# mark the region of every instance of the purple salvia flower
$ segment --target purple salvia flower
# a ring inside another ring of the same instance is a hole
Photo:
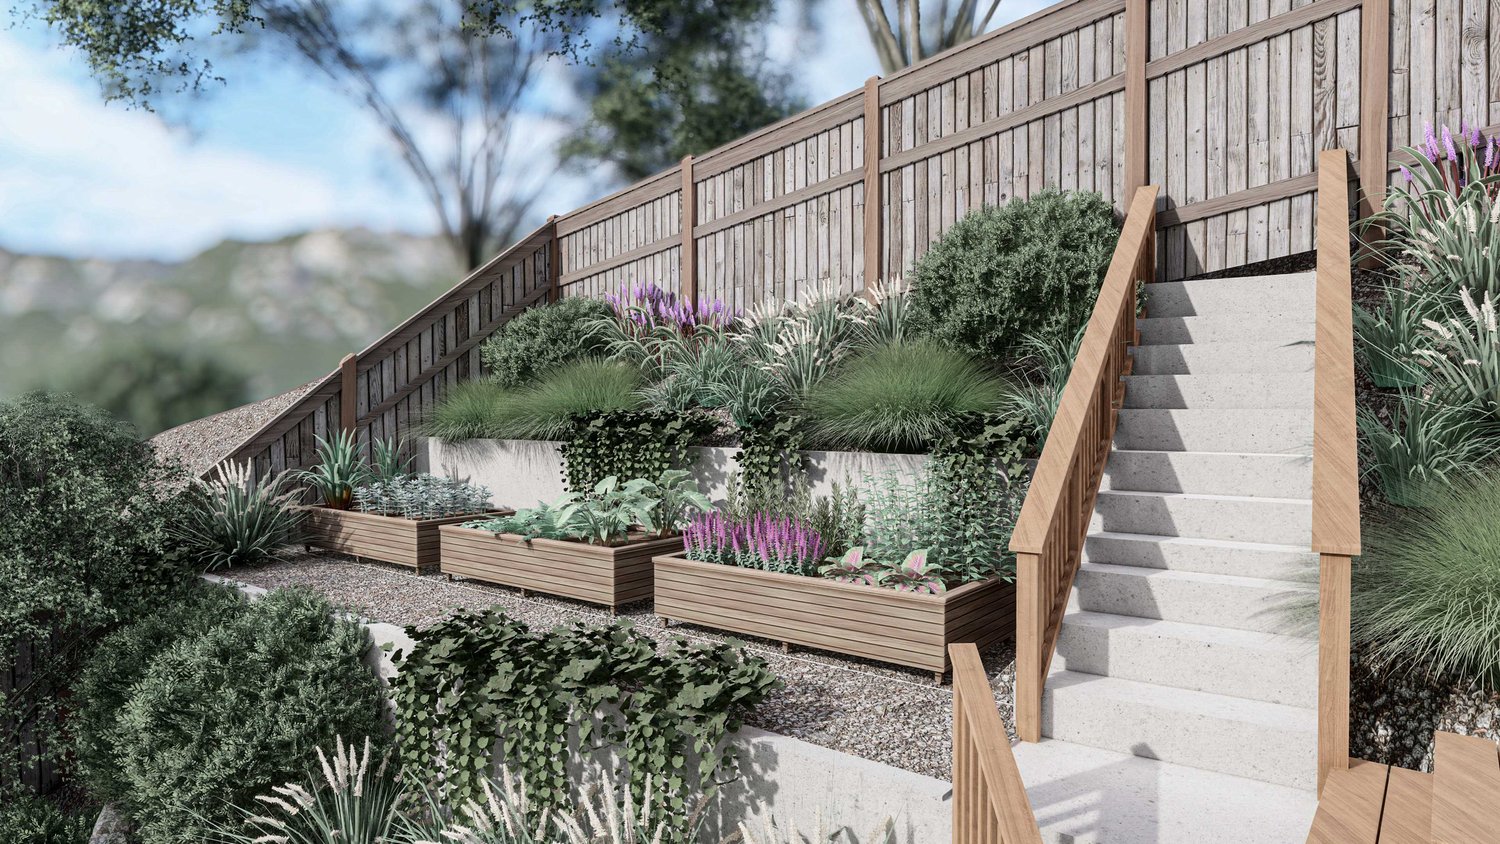
[[[1449,160],[1456,161],[1458,157],[1452,134],[1446,126],[1443,129],[1442,138],[1445,151]]]

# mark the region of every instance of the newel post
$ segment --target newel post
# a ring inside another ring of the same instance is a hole
[[[1044,622],[1042,612],[1042,585],[1040,577],[1041,558],[1039,554],[1020,552],[1016,556],[1016,670],[1014,703],[1017,735],[1021,741],[1037,742],[1041,741],[1041,703],[1043,692],[1043,676],[1042,632]]]
[[[880,76],[871,76],[865,81],[863,105],[863,166],[864,203],[863,232],[864,267],[863,287],[867,296],[881,280],[883,238],[882,234],[883,200],[880,178],[881,145],[882,141],[879,94]]]

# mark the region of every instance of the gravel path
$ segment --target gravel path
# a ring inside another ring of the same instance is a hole
[[[308,392],[315,382],[310,382],[282,394],[180,425],[155,435],[150,441],[164,460],[180,460],[185,470],[193,476],[201,476],[249,436]]]
[[[800,649],[785,654],[776,643],[740,638],[751,651],[765,659],[786,685],[746,717],[750,725],[933,777],[949,779],[951,757],[951,687],[934,685],[931,674]],[[534,627],[549,627],[582,619],[605,622],[609,611],[582,603],[537,596],[522,598],[517,590],[465,580],[450,582],[438,574],[418,575],[404,569],[357,561],[341,555],[299,552],[278,563],[225,573],[234,579],[266,588],[305,586],[368,618],[408,626],[425,626],[459,608],[501,607],[507,614]],[[1011,642],[992,647],[983,655],[1004,721],[1011,725],[1014,656]],[[725,640],[731,637],[691,625],[661,628],[648,602],[622,608],[619,616],[633,620],[640,631],[660,641],[676,636],[702,640]]]

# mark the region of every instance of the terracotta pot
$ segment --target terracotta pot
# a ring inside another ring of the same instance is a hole
[[[334,494],[325,494],[324,499],[325,506],[331,509],[342,510],[347,510],[351,507],[353,490],[348,487],[344,487],[340,493]]]

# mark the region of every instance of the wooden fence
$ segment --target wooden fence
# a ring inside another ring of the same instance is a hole
[[[61,785],[61,773],[47,741],[56,725],[38,724],[38,718],[52,718],[52,713],[48,711],[39,716],[18,719],[0,718],[0,777],[19,776],[21,790],[40,795],[51,793]],[[57,642],[49,640],[39,645],[30,639],[18,641],[13,657],[0,667],[0,696],[24,695],[24,699],[45,699],[51,695],[47,690],[52,679],[43,669],[54,656],[52,650]],[[0,780],[0,793],[5,792],[12,784]]]
[[[1159,184],[1157,279],[1180,278],[1312,250],[1317,152],[1343,146],[1356,156],[1362,181],[1378,193],[1390,173],[1392,149],[1420,140],[1426,122],[1488,126],[1500,117],[1500,12],[1481,0],[1067,0],[1047,9],[708,153],[549,222],[352,361],[352,380],[330,373],[312,393],[229,455],[274,468],[302,466],[314,434],[341,420],[377,436],[401,435],[447,385],[479,369],[476,345],[513,312],[544,295],[598,295],[655,282],[696,299],[720,299],[740,309],[820,290],[856,291],[905,272],[952,223],[974,209],[1030,195],[1045,186],[1099,191],[1120,209],[1137,186]]]

